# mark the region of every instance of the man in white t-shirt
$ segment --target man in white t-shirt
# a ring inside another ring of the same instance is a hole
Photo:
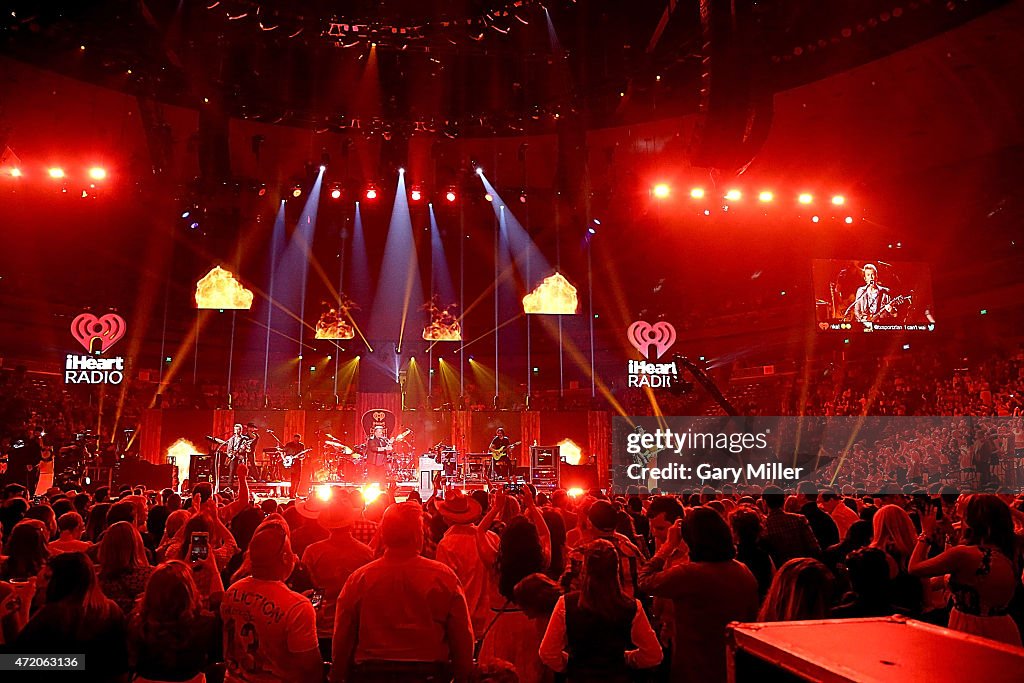
[[[251,565],[251,575],[234,583],[225,591],[220,611],[224,625],[224,651],[227,668],[225,679],[226,683],[296,683],[323,679],[323,666],[318,645],[314,609],[308,598],[289,589],[284,582],[298,561],[291,547],[287,526],[281,520],[268,520],[257,528],[249,545],[248,558]]]

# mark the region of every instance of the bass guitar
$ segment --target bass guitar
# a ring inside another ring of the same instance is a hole
[[[290,469],[296,462],[304,459],[307,453],[313,450],[312,448],[308,448],[292,455],[281,455],[281,464],[286,469]]]

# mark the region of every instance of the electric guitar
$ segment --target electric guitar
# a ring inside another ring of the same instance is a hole
[[[252,446],[256,440],[252,437],[243,434],[238,437],[242,440],[240,445],[235,449],[228,447],[225,453],[228,462],[237,461],[242,461],[246,460],[247,455],[251,453]]]
[[[290,469],[296,462],[304,459],[306,454],[313,450],[313,448],[307,448],[293,455],[281,455],[281,463],[285,469]]]
[[[896,315],[895,307],[907,302],[912,302],[912,295],[901,295],[892,299],[876,313],[864,315],[861,322],[876,322],[881,319],[884,315]]]
[[[652,447],[640,453],[634,454],[632,455],[633,463],[642,467],[646,467],[651,460],[657,456],[660,451],[659,449]]]
[[[503,446],[499,448],[487,448],[494,461],[498,461],[504,458],[508,457],[509,452],[513,449],[521,445],[522,441],[518,441],[507,446]]]

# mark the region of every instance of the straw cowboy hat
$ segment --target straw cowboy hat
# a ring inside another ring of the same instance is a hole
[[[438,511],[446,521],[452,524],[461,524],[472,523],[478,520],[482,513],[481,505],[474,499],[466,495],[461,490],[457,489],[448,493],[446,499],[437,506]]]

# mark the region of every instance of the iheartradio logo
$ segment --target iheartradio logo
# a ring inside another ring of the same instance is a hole
[[[676,331],[670,323],[663,321],[652,324],[645,321],[636,321],[628,327],[627,334],[630,344],[646,359],[650,360],[651,349],[652,345],[656,352],[655,360],[660,359],[676,341]]]
[[[105,352],[115,343],[123,337],[126,331],[126,323],[121,316],[114,314],[106,314],[98,318],[94,314],[84,313],[73,319],[70,330],[72,334],[88,353],[93,353],[94,340],[99,340],[99,349],[101,353]]]

